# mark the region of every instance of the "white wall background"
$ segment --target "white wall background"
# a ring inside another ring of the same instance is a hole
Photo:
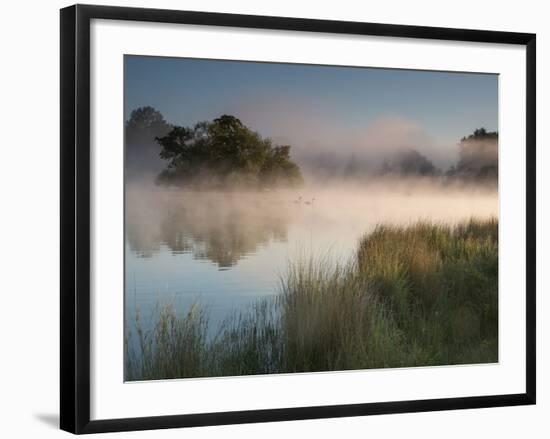
[[[0,32],[0,128],[0,380],[0,434],[5,437],[59,437],[67,434],[58,430],[58,375],[59,197],[58,105],[59,101],[59,9],[71,2],[27,0],[2,4]],[[541,146],[548,143],[550,132],[543,122],[549,119],[550,36],[549,15],[543,1],[527,0],[515,2],[463,0],[459,2],[390,0],[383,2],[360,2],[349,0],[334,2],[280,0],[260,3],[252,0],[221,0],[93,1],[89,3],[286,16],[515,31],[537,33],[538,53],[538,254],[538,384],[538,406],[322,420],[117,434],[111,437],[182,437],[195,438],[234,437],[243,438],[319,437],[405,437],[409,438],[518,437],[544,438],[550,436],[550,381],[544,371],[548,368],[550,327],[543,317],[550,312],[550,302],[543,297],[550,286],[550,255],[541,249],[550,245],[550,233],[541,226],[550,220],[550,175],[542,172],[550,163],[550,153]]]

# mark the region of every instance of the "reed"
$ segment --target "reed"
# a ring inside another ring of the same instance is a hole
[[[276,299],[257,301],[248,310],[232,313],[212,336],[207,314],[197,303],[184,315],[179,315],[170,304],[160,310],[155,328],[147,334],[140,329],[139,314],[136,319],[135,343],[126,342],[125,372],[127,380],[143,380],[194,377],[247,375],[435,365],[498,362],[498,220],[472,220],[454,226],[421,222],[405,227],[382,225],[360,239],[355,257],[341,264],[330,263],[328,258],[306,257],[291,262],[281,279]]]

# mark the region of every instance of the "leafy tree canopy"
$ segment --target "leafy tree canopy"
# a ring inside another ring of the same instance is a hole
[[[290,145],[276,145],[268,138],[264,138],[244,125],[238,118],[230,115],[224,115],[211,122],[201,122],[192,127],[174,126],[165,136],[155,138],[161,147],[160,157],[169,161],[167,168],[158,176],[158,183],[167,185],[212,188],[240,187],[253,188],[262,188],[280,186],[294,186],[303,184],[300,168],[290,159]]]

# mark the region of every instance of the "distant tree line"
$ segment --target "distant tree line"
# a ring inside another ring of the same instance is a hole
[[[301,169],[290,157],[291,146],[287,145],[278,145],[247,127],[236,117],[227,114],[211,121],[200,122],[191,127],[173,125],[166,122],[161,113],[148,105],[132,111],[125,127],[127,176],[141,175],[145,172],[154,172],[158,184],[165,185],[210,188],[240,187],[261,188],[302,185],[303,181]],[[458,145],[459,158],[456,164],[446,171],[437,168],[430,159],[414,149],[402,149],[387,158],[377,165],[352,155],[347,163],[340,165],[342,158],[338,154],[312,155],[307,162],[314,172],[331,177],[361,178],[366,176],[381,175],[435,177],[449,181],[478,182],[495,183],[498,179],[498,132],[479,128],[469,135],[462,138]]]
[[[133,110],[125,126],[127,167],[130,175],[138,174],[145,169],[158,171],[157,183],[163,185],[209,188],[245,187],[250,188],[267,188],[285,186],[295,186],[303,184],[303,178],[299,166],[290,159],[290,145],[276,145],[268,138],[264,138],[244,125],[238,118],[230,115],[224,115],[212,121],[199,122],[192,127],[179,126],[168,124],[160,112],[149,106]]]
[[[478,182],[496,182],[498,178],[498,131],[489,132],[484,128],[479,128],[469,135],[462,138],[459,143],[459,157],[458,162],[445,172],[439,169],[426,157],[414,149],[408,149],[397,152],[392,158],[383,162],[381,169],[381,174],[394,174],[402,176],[420,176],[443,177],[450,181],[456,180]]]

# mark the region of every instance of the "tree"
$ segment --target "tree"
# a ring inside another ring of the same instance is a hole
[[[157,180],[160,184],[211,188],[240,187],[264,188],[278,186],[292,186],[302,184],[303,180],[299,167],[290,159],[290,145],[274,145],[270,139],[264,138],[244,125],[238,118],[230,115],[224,115],[211,122],[200,122],[191,128],[176,126],[164,136],[155,138],[161,147],[160,157],[169,161],[167,168],[162,171]]]
[[[126,140],[127,144],[149,144],[154,141],[155,137],[165,135],[171,127],[164,119],[163,115],[153,107],[145,106],[133,110],[128,121],[126,123]]]
[[[489,132],[484,128],[474,129],[474,133],[462,138],[459,144],[459,159],[454,174],[462,178],[467,179],[496,180],[498,177],[498,132]]]
[[[152,107],[146,106],[133,110],[125,125],[125,146],[127,174],[127,178],[142,178],[144,174],[151,174],[155,175],[165,166],[159,155],[159,148],[154,139],[158,136],[163,136],[167,134],[172,127],[167,123],[161,113]]]
[[[405,151],[398,155],[398,165],[401,175],[414,175],[427,176],[436,174],[436,169],[432,162],[415,150],[411,149]]]
[[[403,176],[433,176],[439,173],[438,169],[434,166],[432,162],[419,152],[413,149],[404,149],[394,155],[391,161],[385,160],[382,165],[381,173],[386,174],[391,173]]]

